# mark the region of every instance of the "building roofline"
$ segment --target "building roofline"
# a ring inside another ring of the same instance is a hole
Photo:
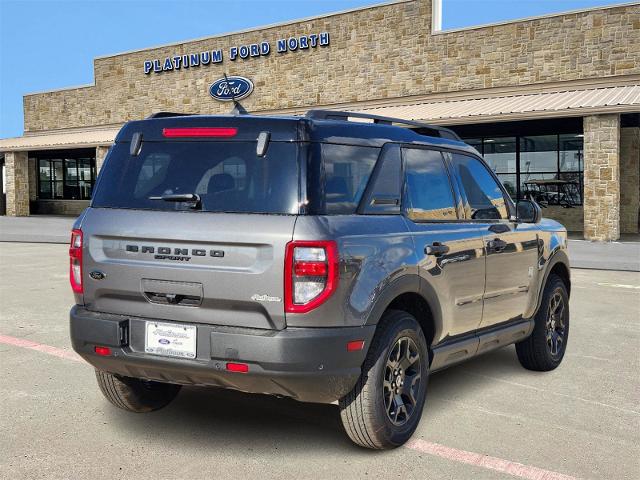
[[[94,57],[94,60],[109,58],[124,55],[186,44],[201,41],[254,32],[269,29],[286,26],[298,23],[351,13],[361,11],[398,4],[415,2],[417,0],[387,0],[387,1],[370,5],[348,9],[312,16],[283,21],[240,30],[204,36],[197,38],[163,44],[111,54]]]
[[[436,35],[462,32],[470,30],[480,29],[489,27],[500,26],[549,18],[568,15],[609,9],[636,5],[640,5],[640,1],[635,0],[605,5],[564,11],[546,14],[525,17],[508,20],[477,25],[432,31],[432,35]]]
[[[56,89],[43,90],[25,93],[24,92],[23,97],[31,96],[36,95],[48,93],[53,93],[62,91],[82,89],[85,88],[95,87],[95,81],[94,83],[77,85],[73,86],[56,88]]]

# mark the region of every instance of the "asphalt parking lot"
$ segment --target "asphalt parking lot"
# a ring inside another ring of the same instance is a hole
[[[640,479],[640,273],[573,269],[570,342],[564,362],[555,372],[540,374],[521,369],[512,346],[431,376],[425,414],[411,444],[389,452],[374,452],[355,448],[341,430],[337,406],[303,404],[290,400],[199,388],[184,388],[176,401],[163,410],[149,414],[129,414],[109,405],[99,392],[92,369],[72,355],[68,337],[68,310],[73,300],[67,278],[68,263],[66,245],[2,243],[0,249],[0,478],[72,478],[76,479],[153,478],[416,478],[527,478],[541,480],[580,478]]]

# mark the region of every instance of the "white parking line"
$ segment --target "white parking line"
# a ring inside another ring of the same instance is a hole
[[[596,285],[600,286],[604,286],[616,288],[635,289],[640,289],[640,285],[617,284],[612,283],[601,282],[596,284]]]
[[[54,356],[65,359],[80,362],[85,362],[82,358],[74,352],[43,344],[29,340],[0,334],[0,343],[34,350]]]
[[[576,480],[576,477],[571,476],[533,466],[526,465],[499,458],[453,448],[419,439],[409,440],[405,445],[407,448],[431,455],[474,466],[485,468],[514,476],[531,480]]]

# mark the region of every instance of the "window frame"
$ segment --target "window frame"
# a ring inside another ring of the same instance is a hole
[[[402,182],[400,196],[401,207],[400,208],[401,215],[415,224],[443,224],[456,223],[462,221],[460,208],[461,204],[458,190],[455,185],[452,176],[452,172],[445,158],[444,153],[452,150],[423,145],[409,144],[400,144],[401,164],[402,171],[401,174]],[[405,149],[424,150],[438,152],[440,156],[443,167],[449,181],[449,185],[451,192],[456,215],[456,219],[444,219],[440,220],[432,219],[413,219],[408,215],[405,200],[407,193],[407,175],[408,169],[406,163]]]

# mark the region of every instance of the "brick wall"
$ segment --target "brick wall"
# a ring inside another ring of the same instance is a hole
[[[255,92],[242,102],[249,111],[293,108],[492,87],[513,86],[640,73],[640,9],[637,5],[617,7],[447,33],[431,34],[431,0],[411,0],[259,30],[98,59],[94,61],[95,86],[24,96],[25,130],[30,131],[119,123],[144,117],[155,111],[180,111],[196,113],[227,113],[229,104],[215,101],[208,93],[208,86],[225,73],[249,77],[255,84]],[[331,46],[280,54],[273,51],[269,56],[232,61],[228,57],[229,47],[267,40],[273,47],[279,38],[322,32],[330,32]],[[170,72],[143,74],[144,60],[221,48],[225,56],[224,63]]]
[[[584,237],[589,240],[607,241],[618,240],[620,232],[620,116],[615,114],[584,116]]]
[[[640,127],[633,127],[631,128],[622,128],[620,135],[620,169],[621,173],[620,178],[620,223],[621,233],[638,233],[640,220],[639,216],[640,204]]]

